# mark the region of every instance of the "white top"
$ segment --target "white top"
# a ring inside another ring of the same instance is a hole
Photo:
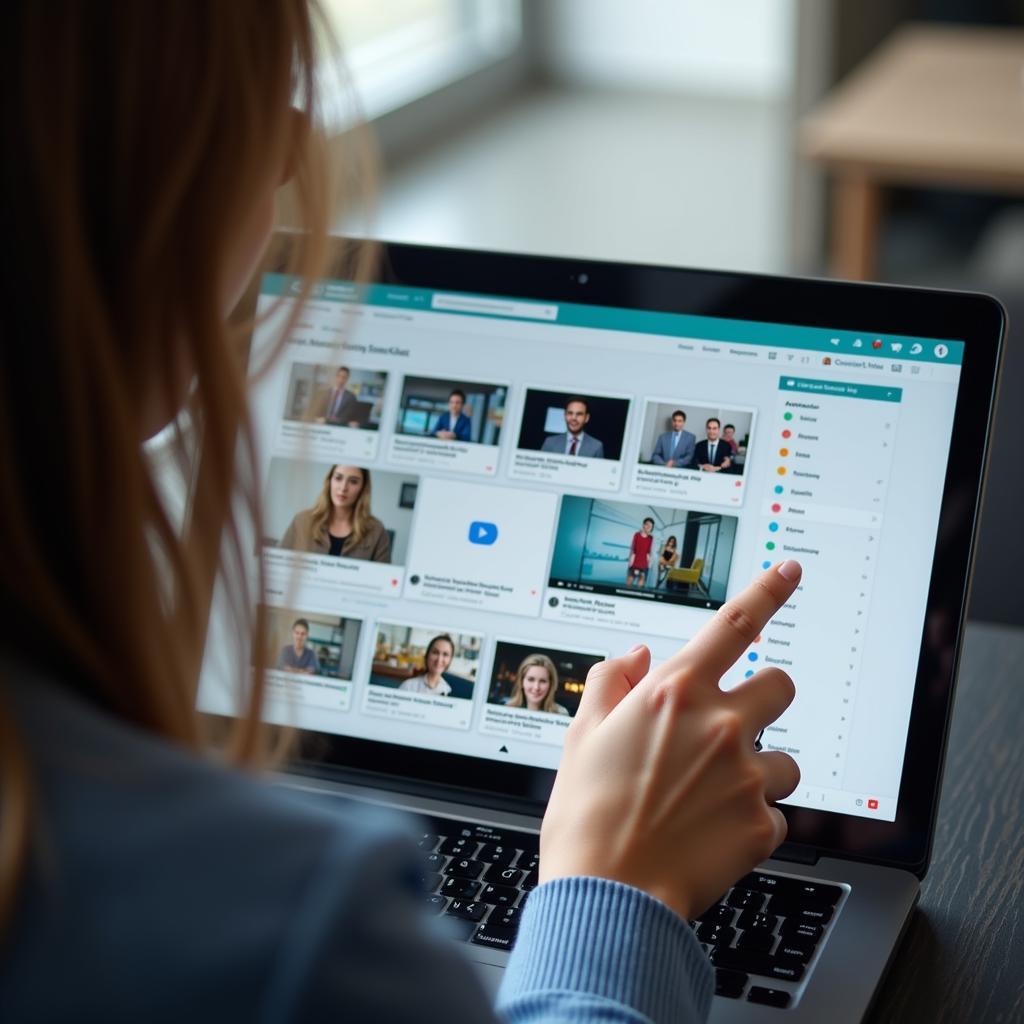
[[[425,674],[421,674],[404,681],[399,687],[400,690],[408,692],[433,694],[439,696],[447,696],[451,694],[451,686],[442,678],[435,687],[431,687],[427,682],[427,678]]]

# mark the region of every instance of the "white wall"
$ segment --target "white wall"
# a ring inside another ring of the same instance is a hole
[[[630,0],[548,0],[543,5],[545,63],[554,79],[583,84],[733,96],[784,97],[790,90],[793,82],[796,0]]]

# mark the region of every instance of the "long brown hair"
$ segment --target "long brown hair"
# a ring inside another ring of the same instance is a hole
[[[331,480],[336,470],[345,467],[340,464],[333,464],[325,477],[321,491],[313,507],[310,522],[311,537],[323,543],[328,543],[328,529],[333,509],[331,498]],[[361,543],[368,531],[371,523],[372,493],[370,471],[366,468],[352,466],[362,474],[363,485],[352,511],[352,529],[350,543],[353,546]]]
[[[0,560],[5,624],[2,652],[8,665],[37,669],[103,710],[195,750],[206,744],[195,698],[214,579],[244,580],[250,554],[232,507],[243,507],[261,537],[257,474],[243,342],[252,324],[224,323],[225,267],[271,168],[289,169],[294,220],[304,233],[287,269],[307,280],[324,269],[330,188],[317,99],[317,48],[328,34],[308,0],[137,2],[130,0],[49,3],[15,0],[5,6],[0,61],[4,99],[2,205],[7,266],[0,278]],[[9,913],[29,849],[30,771],[0,674],[0,924]],[[260,726],[262,665],[248,650],[238,661],[248,696],[228,751],[238,763],[256,763],[266,750]],[[142,438],[161,409],[172,420],[166,446],[188,488],[188,504],[179,521],[166,501]],[[255,596],[236,585],[230,602],[240,635],[261,643],[265,614]]]

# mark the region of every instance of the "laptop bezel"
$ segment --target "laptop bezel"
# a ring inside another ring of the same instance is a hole
[[[974,424],[973,430],[953,431],[943,494],[896,818],[894,823],[779,804],[789,822],[789,845],[795,850],[901,866],[923,877],[929,857],[957,666],[961,645],[1006,312],[993,297],[974,293],[526,255],[382,242],[375,282],[491,296],[578,303],[857,331],[873,335],[896,334],[964,341],[965,348],[954,422]],[[442,793],[459,802],[506,807],[542,814],[554,775],[553,771],[325,733],[302,731],[295,768],[305,774],[362,778],[379,787]],[[351,240],[335,239],[335,265],[351,265]],[[258,289],[252,289],[244,315],[253,313]],[[979,434],[985,438],[984,457],[979,459]],[[278,254],[287,246],[287,236],[279,239]]]

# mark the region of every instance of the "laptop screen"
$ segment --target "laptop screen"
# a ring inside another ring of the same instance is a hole
[[[592,665],[644,641],[656,663],[668,657],[760,569],[790,557],[804,565],[802,586],[722,681],[729,688],[765,666],[780,666],[797,682],[796,702],[763,736],[765,748],[789,751],[801,765],[802,783],[786,804],[889,821],[895,819],[963,353],[961,342],[394,286],[323,281],[254,397],[265,490],[263,552],[268,576],[268,720],[309,730],[540,768],[554,768]],[[288,314],[295,282],[269,273],[262,282],[251,360],[262,365]],[[204,711],[231,714],[231,690],[207,670],[199,697]]]

